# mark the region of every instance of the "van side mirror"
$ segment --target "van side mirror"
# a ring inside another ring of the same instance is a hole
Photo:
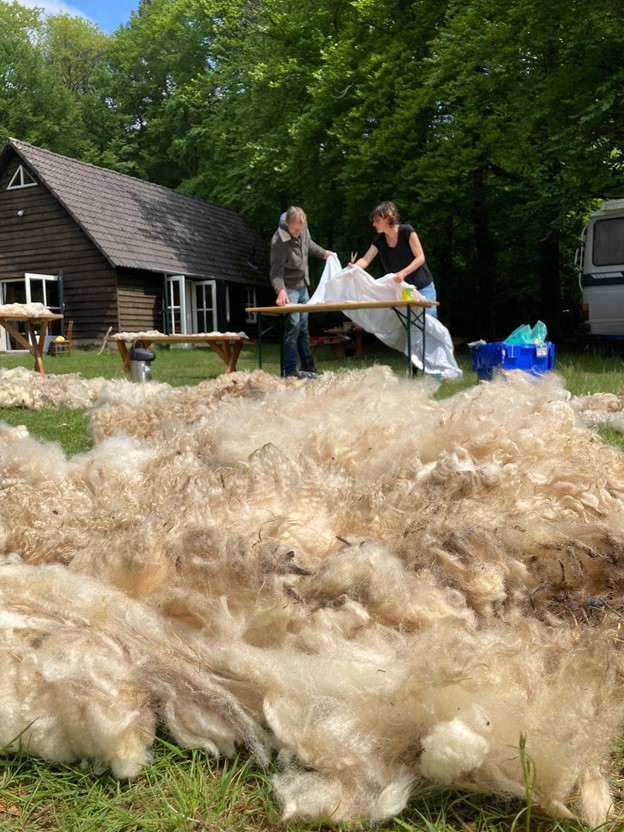
[[[575,252],[573,266],[576,271],[582,271],[582,263],[583,247],[578,247]]]

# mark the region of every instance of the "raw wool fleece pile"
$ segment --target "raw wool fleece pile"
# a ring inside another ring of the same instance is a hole
[[[0,304],[0,316],[23,316],[28,317],[47,316],[52,314],[50,309],[43,304],[38,302],[32,302],[30,303],[22,303]]]
[[[128,332],[120,332],[108,337],[110,341],[124,341],[131,342],[138,339],[146,339],[162,337],[169,337],[165,334],[157,330],[146,330],[148,331]],[[236,332],[228,331],[223,332],[216,330],[209,332],[202,332],[192,333],[196,336],[215,336],[248,338],[247,334],[243,331]]]
[[[165,383],[138,384],[125,380],[112,380],[103,385],[92,409],[89,428],[94,442],[100,442],[105,438],[121,432],[140,438],[148,438],[162,432],[165,425],[189,425],[220,407],[224,397],[264,397],[272,390],[283,388],[283,382],[277,377],[264,373],[235,372],[230,374],[225,373],[214,379],[206,380],[193,387],[172,387]]]
[[[624,391],[616,394],[608,393],[600,393],[577,396],[571,399],[570,403],[576,413],[580,423],[593,428],[604,425],[611,427],[613,430],[624,433]]]
[[[99,394],[105,382],[104,378],[84,379],[77,373],[44,375],[24,368],[5,369],[0,367],[0,407],[9,408],[13,407],[36,410],[40,410],[46,407],[64,407],[75,409],[90,407]]]
[[[427,384],[399,379],[380,368],[325,375],[313,384],[242,372],[208,383],[179,394],[187,405],[174,411],[175,391],[113,385],[95,411],[94,450],[68,461],[58,447],[7,429],[0,433],[0,516],[3,533],[0,589],[2,745],[21,734],[21,745],[50,760],[87,760],[131,777],[149,760],[149,748],[159,723],[181,744],[227,754],[244,743],[264,762],[276,752],[283,772],[273,779],[287,818],[297,815],[383,819],[400,812],[413,791],[453,786],[525,798],[520,739],[537,768],[534,800],[553,815],[569,816],[569,797],[578,795],[577,811],[592,826],[605,822],[613,802],[604,767],[624,719],[621,640],[606,611],[624,612],[624,459],[590,432],[578,427],[559,378],[551,374],[537,381],[520,372],[434,403]],[[128,435],[146,417],[153,429],[148,437]],[[114,412],[120,414],[119,433],[112,430]]]

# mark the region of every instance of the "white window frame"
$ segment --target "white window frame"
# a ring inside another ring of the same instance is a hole
[[[257,298],[256,287],[252,286],[245,286],[245,299],[246,297],[245,307],[257,307]],[[254,313],[248,313],[246,310],[245,317],[246,323],[252,324],[257,322],[257,315]]]
[[[7,190],[14,190],[38,186],[39,182],[35,181],[33,176],[20,164],[10,181],[7,187]]]
[[[59,313],[62,311],[59,306],[50,306],[47,301],[47,283],[54,283],[58,284],[59,280],[59,275],[52,275],[33,273],[25,273],[26,303],[32,303],[32,294],[31,283],[34,281],[41,281],[43,290],[43,304],[55,313]]]
[[[50,306],[47,302],[47,284],[52,283],[60,283],[61,279],[60,275],[55,275],[31,273],[25,273],[24,278],[13,278],[0,281],[0,303],[6,303],[6,286],[9,284],[23,284],[25,291],[25,298],[24,302],[28,304],[32,303],[32,281],[41,281],[43,285],[43,303],[53,312],[58,313],[62,313],[61,306]],[[0,339],[0,350],[9,352],[13,350],[8,332],[3,327]],[[25,337],[30,337],[24,328],[23,333]],[[16,350],[21,352],[21,347]],[[17,322],[19,330],[20,329],[19,322]]]
[[[167,301],[166,305],[167,323],[168,332],[173,335],[188,334],[187,327],[187,311],[185,279],[184,275],[166,275]],[[180,304],[174,304],[174,287],[178,285]],[[179,320],[180,332],[176,331],[176,324]]]
[[[213,327],[213,331],[218,331],[217,322],[217,301],[216,280],[210,279],[208,280],[194,281],[192,285],[193,313],[193,332],[200,332],[198,317],[199,313],[203,312],[205,316],[208,312],[212,317]],[[204,301],[204,305],[200,307],[197,303],[197,289],[201,289]],[[211,305],[206,306],[206,300],[208,294]]]

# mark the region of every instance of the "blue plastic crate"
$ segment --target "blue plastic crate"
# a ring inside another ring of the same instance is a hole
[[[478,380],[491,380],[494,370],[499,369],[511,370],[518,369],[534,374],[541,374],[554,368],[554,358],[555,348],[553,343],[547,341],[541,344],[508,344],[504,342],[493,342],[482,344],[476,349],[471,351],[472,368],[477,374]]]

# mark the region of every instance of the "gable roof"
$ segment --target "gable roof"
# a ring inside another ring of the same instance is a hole
[[[268,248],[263,239],[234,211],[182,193],[114,171],[72,159],[12,138],[6,141],[0,152],[0,167],[12,148],[37,179],[53,194],[113,266],[208,278],[218,278],[254,284],[268,282]]]

